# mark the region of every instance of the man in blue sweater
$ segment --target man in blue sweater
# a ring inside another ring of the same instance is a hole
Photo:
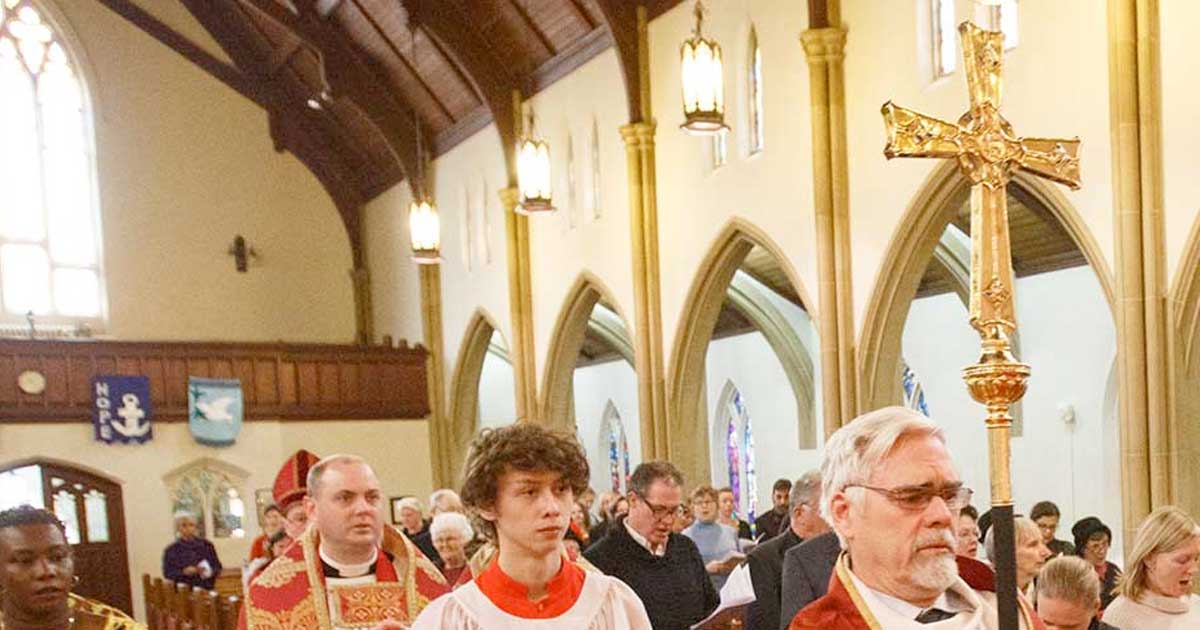
[[[719,603],[719,597],[708,576],[699,551],[690,538],[672,532],[672,524],[681,512],[683,476],[674,465],[664,461],[650,461],[639,465],[630,477],[628,498],[630,507],[628,516],[613,526],[605,537],[588,548],[583,556],[602,572],[620,579],[630,586],[643,602],[654,630],[686,630],[712,612]]]

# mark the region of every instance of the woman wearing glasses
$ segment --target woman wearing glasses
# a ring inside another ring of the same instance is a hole
[[[1106,560],[1111,543],[1112,538],[1111,529],[1096,517],[1087,517],[1075,523],[1071,530],[1074,537],[1076,555],[1087,561],[1094,567],[1101,582],[1101,610],[1106,609],[1116,596],[1114,590],[1121,573],[1120,567]]]

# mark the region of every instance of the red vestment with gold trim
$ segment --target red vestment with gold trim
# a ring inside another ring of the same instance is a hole
[[[324,575],[318,552],[320,541],[315,528],[310,527],[283,555],[275,560],[250,583],[239,630],[333,630]],[[392,608],[401,611],[399,621],[410,624],[430,601],[450,591],[437,568],[400,531],[385,525],[376,573],[376,582],[391,582],[403,584],[401,600]]]

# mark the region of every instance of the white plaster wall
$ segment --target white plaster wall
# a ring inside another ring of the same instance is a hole
[[[195,443],[185,423],[156,423],[153,440],[143,446],[97,444],[93,439],[91,425],[0,424],[0,467],[7,468],[11,462],[35,458],[49,458],[95,472],[120,483],[122,489],[135,614],[145,620],[140,575],[161,576],[161,550],[173,540],[172,505],[163,476],[200,458],[213,458],[249,473],[241,489],[248,515],[254,512],[254,490],[271,487],[283,460],[302,447],[323,456],[340,452],[361,455],[374,467],[386,496],[409,494],[425,497],[433,490],[427,421],[421,420],[382,420],[370,421],[279,422],[265,421],[247,422],[234,446],[218,448]],[[213,540],[222,561],[227,567],[239,566],[248,555],[250,542],[260,529],[255,516],[248,516],[247,538]]]
[[[1031,365],[1033,371],[1023,403],[1023,435],[1012,440],[1012,480],[1016,510],[1027,514],[1034,503],[1047,499],[1058,503],[1063,515],[1058,537],[1070,540],[1070,527],[1076,520],[1094,514],[1113,528],[1112,559],[1122,557],[1119,463],[1116,458],[1118,433],[1115,416],[1105,410],[1115,352],[1115,332],[1112,314],[1091,268],[1081,267],[1018,279],[1017,290],[1021,361]],[[961,368],[978,360],[979,338],[967,322],[967,311],[954,293],[914,300],[903,332],[903,355],[924,388],[932,418],[945,429],[949,446],[967,485],[976,491],[972,503],[983,511],[990,503],[987,446],[983,407],[972,400],[961,379]],[[1066,424],[1061,419],[1063,406],[1074,408],[1075,424]]]
[[[809,470],[820,466],[820,450],[798,448],[797,407],[791,384],[778,359],[762,334],[754,332],[711,341],[706,355],[708,426],[710,459],[713,476],[709,481],[717,487],[728,485],[728,478],[720,471],[726,471],[723,441],[714,447],[712,435],[724,435],[724,425],[717,426],[725,417],[720,408],[721,396],[726,382],[732,381],[740,391],[753,426],[758,486],[758,506],[771,506],[771,487],[776,478],[794,479]],[[699,485],[697,480],[688,480],[689,486]]]
[[[1200,59],[1195,38],[1196,27],[1200,25],[1200,3],[1175,0],[1159,3],[1160,18],[1163,168],[1166,236],[1167,279],[1171,279],[1178,273],[1180,262],[1193,231],[1197,212],[1200,207],[1200,178],[1196,177],[1200,162],[1195,150],[1200,144],[1200,126],[1195,124],[1195,112],[1200,109],[1200,93],[1195,84],[1195,78],[1200,72]]]
[[[488,351],[485,357],[481,372],[479,388],[479,429],[509,425],[516,420],[514,378],[513,368],[510,363]]]
[[[890,99],[903,106],[953,122],[969,107],[962,67],[949,77],[932,82],[927,1],[888,2],[886,11],[878,1],[858,0],[843,3],[843,18],[849,29],[845,63],[849,161],[854,308],[859,328],[879,274],[888,272],[879,266],[892,237],[905,227],[897,223],[937,163],[932,160],[903,159],[887,162],[881,152],[886,141],[879,107]],[[1089,0],[1019,3],[1020,46],[1005,53],[1003,113],[1021,136],[1079,137],[1083,140],[1081,155],[1084,188],[1076,192],[1059,187],[1097,241],[1109,268],[1113,263],[1113,218],[1106,3]],[[969,16],[970,2],[958,0],[958,16]]]
[[[109,316],[108,334],[121,339],[215,339],[347,342],[354,338],[350,242],[334,205],[315,178],[293,156],[274,152],[264,111],[96,2],[55,2],[56,12],[81,62],[91,93]],[[237,273],[227,250],[236,234],[242,234],[261,256],[245,274]],[[164,8],[164,17],[194,31],[177,11]]]
[[[727,124],[731,126],[728,164],[714,171],[711,166],[710,139],[690,137],[677,128],[683,121],[680,97],[679,44],[690,36],[694,23],[691,4],[685,2],[652,22],[649,26],[652,100],[659,127],[657,138],[657,164],[664,351],[671,360],[687,296],[703,260],[730,219],[738,216],[758,227],[776,242],[786,257],[782,264],[795,272],[812,303],[818,311],[812,185],[808,67],[798,38],[807,23],[803,4],[770,2],[763,0],[733,0],[706,4],[710,12],[704,31],[722,45],[726,61],[725,90]],[[749,155],[746,77],[750,24],[755,24],[763,60],[765,147],[761,153]]]
[[[420,298],[420,283],[418,267],[411,259],[411,243],[408,222],[408,211],[412,198],[408,184],[402,182],[365,205],[362,212],[361,227],[366,264],[369,271],[375,336],[377,341],[385,335],[391,335],[394,340],[405,339],[412,345],[423,343],[424,337]],[[447,381],[452,371],[452,366],[447,372]]]
[[[618,129],[628,121],[624,84],[615,53],[611,48],[534,97],[530,103],[537,116],[536,129],[551,146],[553,194],[557,212],[530,217],[534,330],[538,387],[542,387],[545,367],[556,322],[572,288],[584,270],[600,280],[633,336],[633,278],[625,145]],[[601,206],[599,219],[595,218],[585,198],[589,191],[591,157],[588,144],[594,118],[597,124],[600,155]],[[576,187],[574,204],[568,190],[568,135],[572,138]]]
[[[603,421],[607,403],[611,401],[620,416],[625,433],[629,454],[630,472],[642,462],[641,440],[636,373],[631,365],[624,361],[613,361],[576,369],[573,376],[577,435],[586,452],[590,468],[591,487],[599,492],[611,489],[611,476],[609,468],[608,437]]]

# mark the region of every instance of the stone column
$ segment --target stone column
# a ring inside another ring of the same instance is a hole
[[[454,484],[455,468],[459,463],[455,458],[448,428],[449,419],[446,413],[445,358],[443,331],[440,265],[424,265],[419,265],[421,311],[423,330],[423,344],[428,352],[427,365],[427,387],[430,410],[429,425],[434,483],[436,487],[446,487]]]
[[[635,366],[638,376],[639,409],[643,458],[664,458],[668,456],[668,441],[666,409],[665,369],[663,351],[660,286],[659,245],[657,219],[655,153],[654,135],[657,126],[652,122],[634,122],[621,127],[620,131],[625,142],[627,158],[635,305],[634,341],[635,349]]]
[[[1171,372],[1167,348],[1167,335],[1161,132],[1161,95],[1158,0],[1108,0],[1109,53],[1116,255],[1118,357],[1120,412],[1122,502],[1126,549],[1131,545],[1138,522],[1154,507],[1174,501],[1171,472],[1172,450],[1168,403]]]
[[[838,25],[807,29],[800,37],[810,68],[814,200],[818,263],[819,326],[824,424],[826,436],[855,417],[857,410],[855,353],[849,245],[849,196],[843,60],[847,31]]]
[[[535,356],[533,326],[533,311],[529,233],[528,217],[515,211],[519,201],[519,191],[514,187],[499,190],[505,218],[511,325],[511,335],[509,353],[514,372],[515,402],[516,415],[519,421],[538,421],[538,411],[535,372]]]

